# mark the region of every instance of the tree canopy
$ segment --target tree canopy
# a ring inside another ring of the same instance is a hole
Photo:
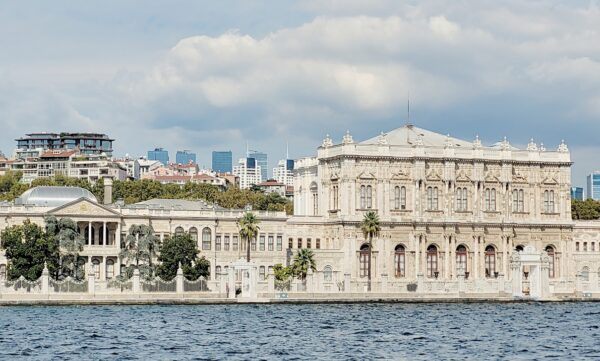
[[[209,272],[210,263],[204,256],[198,257],[199,252],[196,241],[191,237],[189,233],[185,233],[166,238],[160,249],[160,254],[158,258],[160,265],[157,270],[157,275],[166,280],[172,280],[176,275],[179,264],[181,264],[182,270],[185,277],[190,280],[197,280],[200,276],[209,277]]]
[[[600,218],[600,202],[592,199],[588,199],[584,201],[572,200],[571,206],[572,214],[572,219],[577,220],[595,220]]]

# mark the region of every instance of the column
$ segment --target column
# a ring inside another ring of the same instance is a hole
[[[107,244],[107,225],[105,220],[103,223],[103,246],[105,247]]]
[[[479,260],[479,236],[475,236],[473,237],[474,243],[474,249],[473,270],[473,278],[476,279],[478,278]]]
[[[450,260],[449,251],[449,243],[452,237],[448,235],[444,235],[444,273],[445,279],[450,279],[449,258]]]
[[[418,276],[419,272],[419,256],[420,258],[419,252],[420,243],[419,240],[420,236],[416,235],[413,235],[413,239],[415,254],[415,278]]]
[[[452,279],[456,278],[456,258],[455,254],[456,244],[456,236],[452,236],[450,240],[450,258],[451,268],[450,272],[451,276]]]
[[[121,220],[118,221],[116,231],[115,238],[115,245],[118,250],[120,250],[122,241],[121,236],[122,231],[121,228]]]
[[[91,245],[93,244],[92,235],[92,223],[90,220],[88,223],[88,244]]]
[[[107,260],[105,256],[104,256],[100,258],[99,271],[100,275],[99,280],[101,281],[105,281],[106,279],[106,262]]]
[[[502,255],[502,274],[506,276],[507,268],[508,257],[507,254],[507,248],[508,236],[501,235],[502,249],[501,248]]]

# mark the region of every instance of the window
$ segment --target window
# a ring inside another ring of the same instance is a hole
[[[555,251],[553,246],[549,245],[545,249],[549,259],[549,278],[554,278],[555,276]]]
[[[372,186],[368,185],[367,187],[366,194],[366,203],[367,209],[371,209],[372,207],[372,195],[373,197],[372,190]]]
[[[583,242],[583,251],[586,252],[587,250],[587,242]]]
[[[106,279],[109,280],[113,278],[114,276],[114,260],[110,259],[109,258],[106,262]]]
[[[316,191],[312,193],[313,201],[313,215],[318,215],[318,194]]]
[[[235,236],[239,238],[237,239],[241,239],[240,244],[240,249],[243,251],[245,251],[247,246],[247,240],[246,240],[242,238],[238,236],[240,235],[237,235]]]
[[[311,238],[307,238],[307,248],[309,249],[311,248],[311,244],[312,242]]]
[[[220,279],[221,275],[221,266],[216,266],[215,269],[215,279]]]
[[[318,237],[315,241],[315,249],[320,249],[320,240]]]
[[[467,262],[467,250],[465,246],[463,245],[459,245],[456,249],[456,270],[458,275],[464,275],[467,271],[468,273]]]
[[[260,238],[259,248],[260,246],[259,250],[261,251],[265,251],[265,235],[263,234],[261,234],[259,240]]]
[[[368,275],[368,267],[369,249],[369,245],[365,244],[361,246],[359,256],[359,265],[360,263],[359,272],[360,272],[359,276],[362,277],[367,277]]]
[[[332,186],[332,190],[333,200],[332,209],[335,210],[339,209],[339,187],[338,185],[334,185]]]
[[[232,235],[232,249],[233,251],[237,251],[238,249],[239,240],[239,236],[236,234],[234,235]]]
[[[426,260],[427,258],[427,276],[431,278],[436,277],[437,279],[438,271],[438,256],[437,247],[434,245],[430,245],[427,249]]]
[[[524,212],[524,193],[523,189],[514,189],[512,193],[513,195],[513,212]]]
[[[100,278],[100,261],[97,259],[93,259],[92,264],[92,271],[96,280]]]
[[[260,266],[259,269],[259,280],[264,280],[265,278],[265,266]]]
[[[456,190],[456,210],[459,211],[467,211],[467,188],[465,187],[458,187]]]
[[[485,210],[488,211],[496,211],[496,189],[494,188],[486,188],[485,191]]]
[[[583,281],[589,281],[589,268],[586,266],[585,268],[584,266],[581,272],[581,277]]]
[[[365,209],[366,207],[366,188],[364,185],[360,187],[360,209]]]
[[[554,213],[555,211],[554,191],[550,189],[550,191],[546,190],[545,192],[544,190],[544,212],[547,213]]]
[[[177,227],[175,230],[175,234],[176,236],[180,236],[184,234],[184,229],[181,227]]]
[[[221,249],[221,236],[222,235],[218,234],[215,239],[215,249],[216,251],[220,251]]]
[[[251,239],[251,251],[256,251],[256,246],[257,240],[256,242],[256,237],[255,237]]]
[[[591,251],[594,252],[595,250],[595,242],[591,242]]]
[[[189,229],[189,232],[190,236],[194,241],[197,245],[198,239],[198,232],[197,228],[193,227]]]
[[[269,235],[268,238],[268,251],[274,251],[274,239],[273,235]]]
[[[323,272],[324,281],[327,282],[332,282],[333,277],[332,276],[332,267],[328,265],[324,267]]]
[[[492,245],[488,245],[485,249],[484,259],[485,269],[485,273],[486,277],[495,277],[496,267],[496,253],[495,249]]]
[[[282,251],[282,235],[278,235],[277,238],[277,251]]]
[[[436,187],[427,187],[427,210],[436,211],[438,210],[438,205],[439,207],[438,200],[438,188]]]
[[[211,229],[207,227],[205,227],[202,232],[202,249],[205,250],[210,250],[211,248],[211,240],[212,236]]]
[[[292,249],[293,247],[293,238],[289,238],[288,241],[288,249]]]
[[[302,249],[302,239],[300,238],[298,238],[297,243],[298,249]]]
[[[395,248],[394,260],[395,268],[395,276],[396,278],[405,277],[405,247],[402,245],[397,245]]]
[[[224,249],[225,251],[229,251],[230,247],[230,237],[229,235],[225,235],[224,238]]]
[[[0,264],[0,280],[6,280],[7,275],[6,270],[6,265],[2,264],[1,266]]]
[[[575,244],[575,248],[577,249],[575,249],[577,252],[580,251],[580,247],[579,242],[576,242]]]

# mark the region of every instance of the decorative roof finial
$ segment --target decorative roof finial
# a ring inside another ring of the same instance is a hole
[[[417,137],[415,143],[416,146],[424,146],[423,135],[419,133],[418,135],[417,133]]]
[[[475,139],[473,143],[473,147],[477,149],[477,148],[481,148],[482,146],[482,144],[478,135],[479,134],[477,134]]]
[[[527,146],[527,150],[530,151],[537,151],[538,149],[537,144],[535,143],[533,138],[531,138],[530,141]]]
[[[331,147],[333,145],[333,141],[330,137],[328,133],[322,143],[322,147],[325,148]]]
[[[379,145],[387,145],[388,143],[387,139],[386,138],[386,134],[382,131],[378,137],[378,139],[377,141]]]
[[[546,150],[546,148],[545,148],[543,143],[540,143],[540,148],[538,149],[542,152],[545,152]]]
[[[342,143],[345,144],[350,144],[354,143],[353,139],[348,129],[345,135],[344,135]]]
[[[501,143],[501,147],[500,145],[501,150],[509,150],[510,148],[510,143],[508,141],[506,136],[505,135],[502,142]]]
[[[569,152],[568,146],[567,145],[564,140],[561,140],[561,144],[558,147],[558,152],[562,152],[564,153]]]
[[[452,140],[450,136],[450,134],[447,134],[445,141],[445,145],[444,143],[445,148],[449,148],[453,147],[453,144]]]

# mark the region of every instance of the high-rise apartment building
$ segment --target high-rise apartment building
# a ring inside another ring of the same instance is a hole
[[[287,186],[293,186],[293,180],[294,160],[290,159],[283,159],[278,162],[277,167],[273,168],[273,179],[280,183],[281,183]]]
[[[232,151],[212,151],[212,170],[216,172],[223,173],[232,173]]]
[[[261,181],[264,181],[268,179],[268,158],[267,154],[262,152],[250,150],[248,153],[247,157],[254,158],[256,161],[257,166],[259,166],[261,170],[260,175],[261,173]]]
[[[596,200],[600,200],[600,171],[595,171],[593,172],[587,176],[587,198],[590,198]]]
[[[147,154],[148,156],[148,160],[155,160],[159,161],[164,165],[168,165],[169,163],[169,156],[168,151],[162,148],[155,148],[154,150],[150,151],[149,150]]]
[[[196,153],[194,153],[188,150],[184,150],[180,151],[177,151],[176,156],[176,163],[179,164],[183,164],[196,163]]]
[[[245,158],[241,158],[236,166],[233,167],[233,174],[239,178],[239,184],[241,189],[247,189],[254,185],[261,183],[261,168],[255,159],[250,157]]]
[[[113,150],[112,147],[113,140],[108,135],[99,133],[69,133],[65,132],[59,133],[53,133],[41,132],[28,134],[24,137],[16,139],[17,143],[16,158],[23,159],[38,155],[40,150],[54,150],[58,149],[73,150],[78,149],[79,154],[90,155],[100,155],[104,154],[111,158]]]

